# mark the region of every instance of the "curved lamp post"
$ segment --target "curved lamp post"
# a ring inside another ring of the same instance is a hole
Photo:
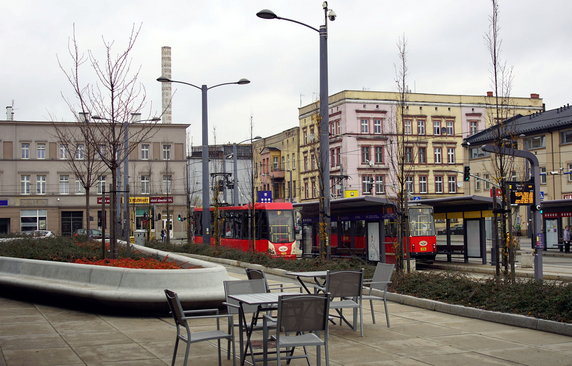
[[[203,240],[203,244],[210,244],[210,199],[209,192],[210,188],[209,183],[209,168],[208,163],[209,159],[208,146],[208,113],[207,94],[208,90],[213,89],[220,86],[237,84],[238,85],[243,85],[251,83],[248,79],[243,78],[235,82],[229,82],[217,84],[210,87],[204,84],[200,87],[196,85],[187,82],[174,80],[164,77],[159,77],[156,81],[163,82],[169,82],[182,84],[191,86],[197,89],[201,90],[202,96],[202,191],[203,211],[202,218]]]
[[[319,33],[320,41],[320,124],[319,128],[320,134],[319,145],[320,149],[321,181],[321,191],[319,204],[320,208],[320,247],[325,248],[327,257],[330,258],[331,250],[329,243],[331,230],[330,219],[330,184],[329,161],[329,124],[328,101],[328,84],[327,39],[327,25],[328,19],[333,22],[337,16],[333,10],[329,9],[326,0],[322,5],[324,12],[324,24],[319,27],[319,29],[295,20],[278,16],[270,10],[266,9],[259,11],[256,15],[263,19],[276,19],[283,20],[295,23],[311,29]]]

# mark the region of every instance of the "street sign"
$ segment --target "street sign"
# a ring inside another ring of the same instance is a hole
[[[421,196],[413,196],[412,200],[415,201],[421,200]]]
[[[497,197],[501,197],[502,195],[502,189],[498,188],[491,188],[490,191],[490,197],[492,197],[496,194]]]
[[[258,191],[258,200],[256,201],[263,203],[268,203],[273,202],[272,195],[272,191]]]
[[[0,206],[8,206],[8,200],[0,200]]]
[[[545,197],[545,193],[544,191],[540,191],[540,200],[543,201]]]
[[[534,184],[527,182],[507,182],[506,186],[510,193],[510,203],[517,205],[531,205],[535,203],[534,196],[535,191],[534,188]]]

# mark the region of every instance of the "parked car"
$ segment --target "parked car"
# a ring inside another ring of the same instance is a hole
[[[464,233],[464,225],[462,224],[455,224],[450,227],[450,235],[463,235]],[[445,228],[443,229],[438,231],[437,234],[440,235],[446,235],[447,233]]]
[[[53,237],[55,236],[52,231],[46,230],[34,230],[30,231],[25,231],[18,233],[18,236],[26,237],[43,238]]]
[[[82,229],[77,229],[73,234],[74,237],[81,236],[86,236],[90,238],[96,239],[100,239],[102,238],[102,234],[101,230],[97,229],[89,229],[89,230],[81,228]]]

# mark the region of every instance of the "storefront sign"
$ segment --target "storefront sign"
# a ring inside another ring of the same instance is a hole
[[[8,200],[0,200],[0,206],[8,206]]]
[[[111,200],[112,199],[108,196],[106,197],[105,198],[105,202],[106,204],[110,204]],[[97,203],[100,204],[102,203],[102,197],[97,197]]]
[[[149,204],[150,200],[150,198],[148,197],[129,197],[129,204]]]
[[[150,199],[149,203],[154,204],[158,204],[173,203],[173,197],[150,197]]]

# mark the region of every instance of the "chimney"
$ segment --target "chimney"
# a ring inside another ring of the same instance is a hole
[[[167,124],[172,124],[172,108],[171,104],[172,92],[172,87],[171,83],[167,82],[161,83],[162,91],[162,108],[163,112],[162,119],[162,123]],[[163,46],[161,50],[161,76],[166,78],[171,79],[171,47],[167,46]]]
[[[11,106],[7,106],[6,109],[6,120],[11,121],[12,121],[14,116],[13,107]]]
[[[539,99],[539,94],[537,93],[531,93],[530,96],[531,99]]]
[[[487,91],[487,97],[493,97],[493,91]]]

